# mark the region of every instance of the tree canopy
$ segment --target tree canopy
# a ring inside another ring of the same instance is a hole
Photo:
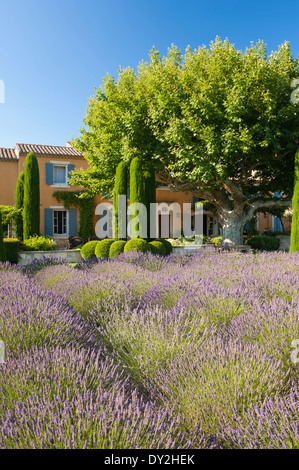
[[[298,144],[299,104],[291,101],[291,81],[299,76],[298,61],[292,55],[290,44],[286,42],[269,55],[263,42],[252,44],[243,53],[227,40],[216,39],[209,47],[203,46],[193,51],[189,47],[183,55],[174,44],[163,58],[154,47],[150,53],[150,62],[141,62],[136,73],[130,67],[119,71],[118,80],[107,75],[88,104],[87,113],[79,137],[73,141],[74,146],[84,153],[90,167],[87,171],[75,171],[70,183],[85,187],[94,194],[109,191],[113,188],[116,168],[120,161],[130,162],[136,157],[154,164],[157,180],[175,190],[187,191],[207,200],[216,206],[221,224],[228,239],[236,243],[240,238],[241,226],[257,211],[276,206],[290,205],[294,176],[294,157]],[[287,196],[279,198],[272,197],[277,190]]]

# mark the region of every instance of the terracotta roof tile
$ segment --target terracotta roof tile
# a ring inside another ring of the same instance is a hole
[[[17,155],[15,153],[14,149],[8,148],[0,148],[0,159],[3,160],[16,160],[17,162],[18,158]]]
[[[61,146],[41,145],[31,144],[17,143],[16,148],[20,154],[26,154],[30,152],[33,152],[38,155],[55,155],[80,157],[84,156],[74,148],[70,146],[64,147],[66,146]]]

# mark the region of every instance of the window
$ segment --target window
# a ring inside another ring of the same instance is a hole
[[[55,165],[53,166],[54,176],[54,184],[67,184],[67,169],[65,165]]]
[[[68,228],[67,230],[68,224],[68,212],[64,210],[55,210],[53,211],[54,223],[54,229],[53,231],[54,235],[67,235],[68,233]]]

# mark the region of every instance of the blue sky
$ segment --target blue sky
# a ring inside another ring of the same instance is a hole
[[[150,49],[154,46],[164,55],[171,44],[176,44],[183,52],[189,44],[193,49],[204,44],[208,45],[217,36],[228,39],[243,51],[252,42],[262,39],[267,45],[269,53],[286,40],[290,41],[294,56],[299,56],[299,37],[298,33],[299,5],[296,1],[216,0],[211,2],[198,0],[58,0],[0,0],[0,78],[5,84],[5,103],[0,103],[0,147],[14,147],[15,143],[31,143],[49,145],[63,145],[74,136],[78,135],[86,110],[88,100],[107,73],[116,77],[118,68],[130,66],[135,69],[142,60],[147,60]]]

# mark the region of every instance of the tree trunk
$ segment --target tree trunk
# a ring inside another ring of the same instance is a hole
[[[243,231],[246,220],[245,219],[244,207],[242,206],[238,207],[233,210],[229,211],[225,210],[219,212],[219,221],[222,227],[222,242],[221,246],[225,248],[231,248],[236,245],[243,245]]]

